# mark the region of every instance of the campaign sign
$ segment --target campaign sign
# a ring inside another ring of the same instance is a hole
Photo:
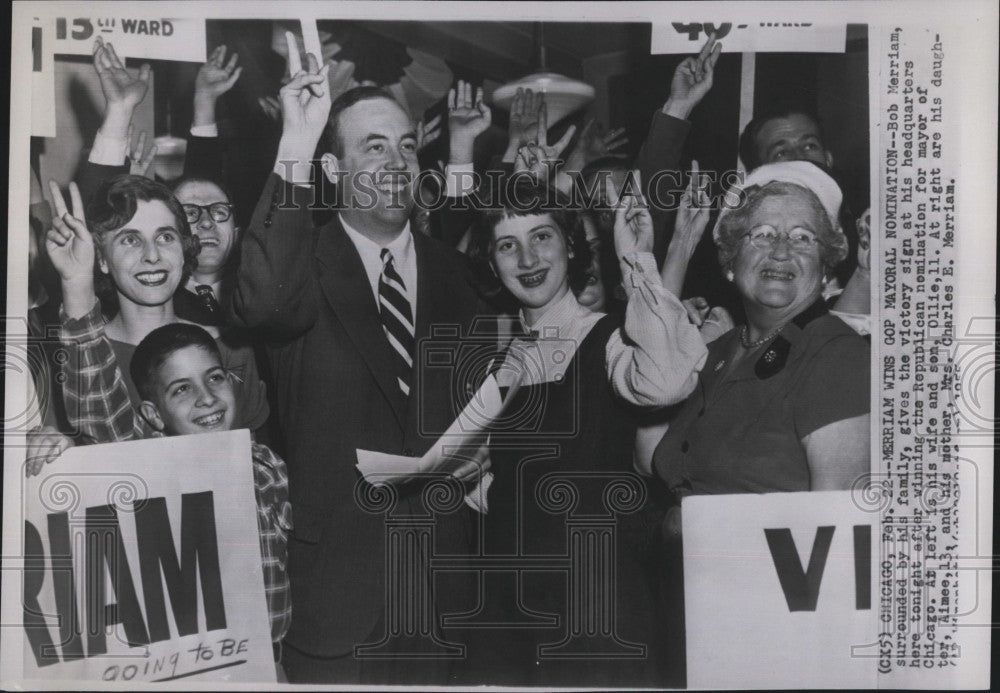
[[[711,33],[722,43],[724,52],[746,52],[757,53],[780,52],[843,53],[846,47],[846,24],[827,24],[811,22],[751,21],[717,21],[713,22],[678,21],[669,23],[653,23],[651,33],[651,54],[697,54]]]
[[[265,594],[248,430],[74,448],[46,466],[41,475],[26,479],[25,498],[23,594],[24,680],[143,683],[175,680],[253,682],[275,682],[275,670]]]
[[[173,18],[151,15],[130,15],[128,10],[131,6],[127,3],[119,5],[123,11],[99,16],[65,15],[55,17],[53,49],[55,54],[92,55],[94,42],[99,35],[103,41],[112,43],[119,57],[183,61],[204,63],[207,58],[207,49],[204,18]]]
[[[31,74],[32,94],[31,135],[39,137],[56,137],[55,85],[54,55],[45,42],[52,40],[52,22],[45,18],[34,17],[32,24],[31,42],[32,52],[32,70]]]
[[[850,492],[813,492],[704,496],[684,498],[682,506],[688,686],[692,688],[742,688],[766,683],[769,688],[877,687],[877,662],[868,645],[878,641],[877,598],[873,609],[872,574],[872,548],[879,540],[879,515],[856,505]]]

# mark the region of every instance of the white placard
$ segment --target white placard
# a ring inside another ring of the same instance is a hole
[[[697,54],[710,33],[714,32],[718,40],[722,42],[724,52],[780,52],[839,53],[845,51],[846,39],[846,24],[830,24],[809,22],[727,21],[704,22],[698,21],[676,21],[669,23],[653,23],[651,34],[651,54]]]
[[[24,480],[25,569],[22,573],[24,616],[24,677],[25,681],[146,683],[164,681],[275,682],[275,673],[260,549],[248,430],[73,448],[47,466],[39,476]]]
[[[110,11],[100,15],[88,15],[84,12],[68,12],[55,17],[53,49],[55,54],[91,55],[96,37],[112,43],[119,57],[183,61],[204,63],[207,59],[207,49],[204,19],[162,17],[148,14],[136,15],[129,12],[130,4],[122,4],[118,12]]]
[[[869,646],[878,641],[878,598],[873,591],[871,547],[879,545],[879,513],[857,507],[850,492],[809,492],[686,497],[682,505],[688,677],[689,688],[776,688],[851,687],[874,688],[877,684],[877,649]]]
[[[34,17],[31,25],[32,63],[31,84],[32,90],[31,135],[39,137],[56,137],[55,83],[54,57],[50,44],[53,40],[52,22],[47,18]]]

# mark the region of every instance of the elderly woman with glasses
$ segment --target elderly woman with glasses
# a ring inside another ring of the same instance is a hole
[[[837,222],[842,195],[835,181],[814,163],[798,161],[764,165],[749,174],[740,189],[732,190],[713,232],[723,270],[740,292],[747,321],[713,342],[697,388],[684,404],[653,453],[653,468],[676,502],[685,495],[848,489],[855,479],[869,471],[870,343],[828,312],[821,293],[828,274],[847,254],[847,241]],[[680,532],[679,512],[675,505],[662,524],[667,537]]]

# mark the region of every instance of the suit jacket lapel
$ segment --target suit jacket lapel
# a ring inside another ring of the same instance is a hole
[[[393,356],[390,346],[385,336],[375,300],[361,259],[353,243],[336,219],[320,230],[316,250],[316,257],[323,269],[319,278],[320,285],[329,303],[357,348],[391,406],[401,427],[405,425],[405,403],[391,367]]]

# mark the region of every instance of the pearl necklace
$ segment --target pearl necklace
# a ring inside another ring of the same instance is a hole
[[[745,349],[750,350],[756,349],[776,336],[785,325],[782,325],[767,334],[758,340],[752,341],[749,340],[749,333],[747,325],[743,325],[739,335],[741,344]]]

